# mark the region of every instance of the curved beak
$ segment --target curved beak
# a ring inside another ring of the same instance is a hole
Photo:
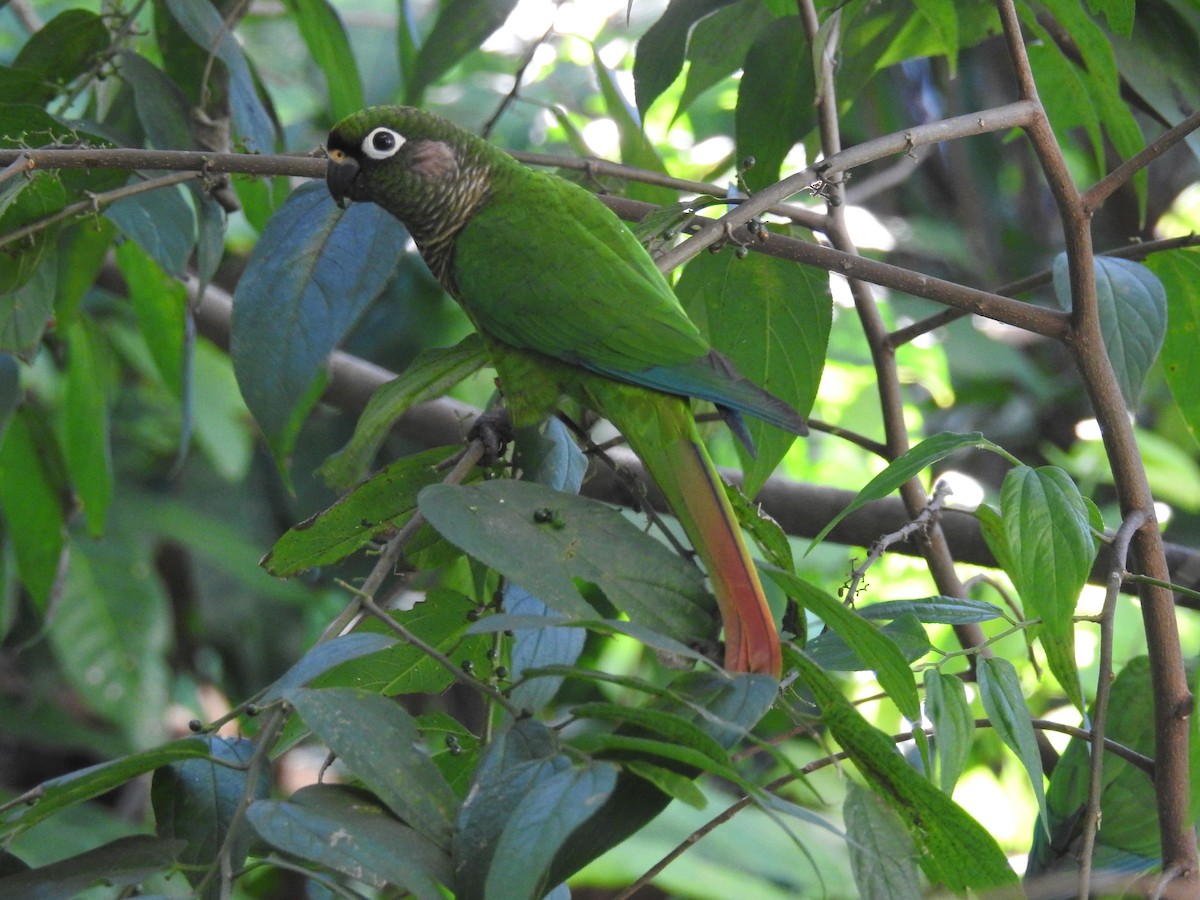
[[[329,152],[329,158],[326,175],[327,187],[331,195],[340,207],[345,208],[347,198],[353,199],[352,190],[355,181],[360,172],[360,167],[357,161],[340,151],[334,150]]]

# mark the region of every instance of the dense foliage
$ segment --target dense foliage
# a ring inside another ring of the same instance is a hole
[[[0,896],[384,896],[521,898],[645,884],[685,897],[916,897],[933,887],[982,893],[1024,881],[1033,897],[1149,890],[1195,895],[1199,741],[1191,735],[1200,576],[1200,287],[1199,88],[1200,10],[1192,0],[1005,0],[560,2],[517,0],[211,2],[206,0],[8,1],[0,14],[0,790]],[[754,456],[713,423],[711,452],[742,478],[730,494],[755,548],[786,642],[783,682],[722,672],[714,604],[695,565],[615,436],[574,408],[497,459],[467,433],[496,390],[479,343],[393,219],[369,204],[337,208],[323,185],[322,137],[341,116],[377,102],[426,106],[601,194],[651,248],[689,314],[742,371],[812,416],[807,440],[753,424]]]

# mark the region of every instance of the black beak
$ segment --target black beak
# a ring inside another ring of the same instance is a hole
[[[337,158],[331,156],[328,163],[326,177],[327,187],[331,195],[340,207],[345,208],[347,198],[353,199],[352,190],[354,183],[360,172],[360,167],[357,161],[350,157],[340,153]]]

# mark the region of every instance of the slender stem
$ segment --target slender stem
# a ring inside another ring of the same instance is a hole
[[[1200,110],[1198,110],[1148,144],[1145,148],[1121,164],[1082,195],[1081,201],[1084,211],[1089,214],[1096,209],[1115,191],[1135,174],[1198,128],[1200,128]]]

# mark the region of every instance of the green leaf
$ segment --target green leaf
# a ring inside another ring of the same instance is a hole
[[[294,706],[306,724],[355,775],[399,817],[440,847],[449,848],[452,816],[458,804],[456,797],[426,753],[418,747],[420,740],[415,721],[398,704],[386,698],[361,690],[330,688],[319,690],[298,688],[284,693],[284,698]],[[372,739],[364,741],[362,736],[370,734]]]
[[[655,710],[602,702],[581,703],[572,708],[572,715],[577,719],[590,719],[635,725],[647,731],[657,733],[678,746],[699,752],[714,762],[727,767],[733,764],[723,746],[693,723],[680,716]]]
[[[329,485],[344,487],[361,480],[370,469],[380,446],[399,417],[414,405],[443,396],[456,384],[489,363],[479,334],[473,333],[451,348],[437,348],[425,350],[396,378],[377,388],[357,422],[353,436],[345,447],[325,461],[319,471]]]
[[[157,369],[165,384],[176,398],[183,397],[183,350],[187,301],[187,290],[181,282],[167,274],[151,256],[134,243],[128,242],[118,245],[115,251],[117,262],[128,288],[130,300],[138,320],[138,324]]]
[[[66,333],[69,348],[63,414],[64,455],[86,522],[88,531],[94,538],[104,534],[108,512],[113,499],[113,479],[108,400],[110,373],[102,337],[89,321],[80,319]]]
[[[134,104],[138,119],[151,145],[160,150],[188,150],[195,146],[190,121],[190,105],[186,96],[170,77],[144,57],[131,51],[123,51],[117,57],[120,77],[133,89]]]
[[[811,551],[846,516],[868,503],[885,497],[926,468],[957,450],[968,447],[980,447],[990,449],[1007,456],[1006,452],[977,432],[962,434],[942,432],[923,441],[910,449],[892,462],[861,489],[854,499],[813,538],[806,553]]]
[[[956,77],[959,36],[959,26],[955,0],[914,0],[917,9],[940,39],[949,62],[950,77]]]
[[[643,117],[656,98],[671,85],[682,69],[690,33],[698,22],[721,7],[728,6],[734,0],[671,0],[663,15],[649,28],[638,42],[633,71],[638,114]]]
[[[840,635],[864,664],[874,670],[881,685],[905,718],[915,722],[920,720],[920,702],[914,677],[908,663],[894,642],[880,630],[824,591],[790,573],[766,567],[765,573],[791,597]]]
[[[954,786],[965,767],[974,737],[975,724],[966,696],[966,687],[961,679],[934,669],[927,669],[924,678],[926,715],[933,724],[938,765],[938,784],[947,795],[952,794]]]
[[[808,40],[799,15],[778,19],[760,33],[746,56],[743,75],[740,83],[735,119],[736,152],[739,160],[753,156],[757,163],[744,174],[749,190],[760,190],[778,179],[785,158],[793,146],[816,126],[815,87],[808,49]],[[781,92],[780,85],[788,85],[787,90]]]
[[[265,841],[294,857],[340,872],[377,889],[392,886],[408,890],[421,900],[441,900],[445,896],[438,885],[451,883],[452,875],[446,854],[418,832],[393,818],[370,797],[348,787],[318,784],[303,788],[289,801],[260,800],[249,807],[246,818]]]
[[[917,900],[923,896],[915,846],[900,817],[876,795],[850,781],[843,809],[851,867],[856,885],[863,900]]]
[[[466,797],[483,748],[482,742],[460,722],[443,712],[435,712],[416,717],[417,725],[429,748],[430,756],[459,799]]]
[[[504,479],[471,486],[433,485],[420,492],[419,508],[433,526],[454,545],[519,584],[548,605],[574,618],[593,619],[597,613],[581,596],[574,580],[578,579],[595,584],[611,602],[626,612],[634,622],[684,642],[708,634],[712,624],[710,603],[699,570],[654,540],[618,512],[602,504],[527,482]]]
[[[61,485],[47,464],[53,457],[51,439],[29,407],[18,410],[10,421],[0,449],[0,503],[9,522],[20,523],[20,527],[6,530],[15,554],[17,571],[37,609],[44,614],[48,611],[59,577],[59,569],[65,542],[65,519],[61,496]]]
[[[396,644],[396,639],[383,634],[355,632],[318,644],[309,650],[269,687],[259,701],[260,705],[272,703],[289,690],[307,685],[323,674],[346,662],[386,650]]]
[[[877,794],[887,801],[907,825],[919,848],[921,865],[931,881],[945,884],[951,891],[962,892],[969,888],[979,891],[1015,883],[1017,879],[995,839],[973,818],[904,761],[887,735],[870,725],[850,703],[831,679],[801,654],[793,658],[801,678],[814,694],[831,734],[847,753]]]
[[[97,64],[99,56],[109,48],[111,38],[102,18],[93,12],[73,8],[58,14],[30,37],[13,61],[14,68],[24,70],[36,76],[43,84],[38,92],[24,97],[23,102],[44,106],[71,82]]]
[[[727,6],[700,20],[691,33],[687,46],[688,69],[684,89],[673,118],[677,119],[702,93],[741,69],[754,42],[775,17],[768,4],[762,0],[744,0],[731,6]]]
[[[623,769],[643,779],[660,791],[697,809],[704,809],[707,805],[707,799],[704,793],[697,785],[693,779],[667,768],[640,760],[622,761]]]
[[[195,247],[198,235],[196,214],[188,193],[179,184],[169,187],[119,199],[105,210],[104,216],[114,223],[124,235],[137,243],[160,266],[168,273],[181,278],[185,276],[188,262]],[[137,177],[133,183],[143,180]]]
[[[443,481],[446,473],[437,466],[453,456],[458,447],[441,447],[404,457],[386,467],[337,501],[334,505],[312,516],[288,530],[262,560],[263,567],[276,577],[290,577],[314,568],[335,563],[370,543],[383,537],[407,520],[416,509],[418,492],[425,486]]]
[[[1004,617],[1004,611],[992,603],[966,598],[937,596],[918,600],[888,601],[857,607],[858,614],[867,619],[894,619],[907,614],[912,614],[921,622],[927,624],[967,624],[993,620]]]
[[[198,47],[206,54],[214,53],[229,71],[229,97],[235,128],[250,152],[271,153],[275,144],[275,127],[257,92],[253,75],[239,44],[217,10],[209,0],[164,0],[171,15]]]
[[[1200,444],[1200,249],[1183,249],[1154,255],[1147,264],[1164,285],[1167,298],[1169,327],[1166,332],[1162,355],[1163,372],[1190,435]]]
[[[400,224],[377,204],[355,204],[344,212],[335,205],[323,183],[315,180],[296,190],[265,229],[235,290],[230,353],[244,398],[269,441],[278,462],[283,463],[290,453],[301,424],[323,388],[323,367],[330,352],[390,280],[407,238]]]
[[[3,303],[0,331],[7,349],[24,350],[36,342],[53,299],[53,271],[48,285],[51,297],[39,304],[36,312],[24,312],[20,307],[12,308],[13,298],[9,296],[31,280],[42,265],[54,245],[58,227],[51,225],[39,229],[27,237],[6,246],[0,256],[0,299]],[[51,172],[38,172],[29,179],[15,196],[11,198],[0,216],[0,234],[8,234],[22,227],[38,222],[62,209],[67,204],[67,193],[58,174]],[[24,327],[14,327],[16,322],[22,323]]]
[[[329,96],[329,111],[334,122],[366,106],[357,63],[340,17],[327,0],[286,0],[289,9],[313,60],[321,70],[326,80]]]
[[[1038,632],[1052,672],[1073,703],[1082,711],[1082,695],[1074,655],[1074,611],[1096,555],[1096,545],[1090,529],[1089,511],[1076,485],[1065,472],[1055,467],[1030,468],[1020,465],[1007,473],[1001,491],[1001,516],[1013,567],[1008,573],[1022,600],[1027,616],[1043,619]]]
[[[18,834],[63,810],[106,793],[136,777],[177,761],[207,757],[210,751],[208,741],[198,737],[188,737],[161,745],[149,750],[75,771],[42,783],[31,796],[27,804],[13,806],[0,814],[0,833],[6,836]]]
[[[36,353],[53,312],[56,295],[57,266],[52,258],[43,262],[11,293],[0,293],[0,350],[11,352],[29,361]],[[6,268],[3,263],[4,256],[0,253],[0,274]]]
[[[977,661],[977,681],[984,710],[997,734],[1017,756],[1027,773],[1035,794],[1043,826],[1047,828],[1048,816],[1043,781],[1043,772],[1040,754],[1030,716],[1015,668],[1006,659],[979,657]]]
[[[404,85],[406,105],[419,106],[426,88],[435,82],[470,52],[476,49],[495,31],[503,25],[517,4],[517,0],[451,0],[442,7],[432,31],[422,44],[413,63],[411,80]]]
[[[593,50],[593,67],[605,105],[606,112],[616,125],[618,131],[621,163],[666,175],[666,168],[657,149],[645,134],[640,119],[623,94],[612,73]],[[677,198],[673,190],[660,186],[630,181],[624,192],[628,197],[661,206],[672,204]]]
[[[727,354],[743,375],[805,414],[813,405],[823,370],[832,317],[832,300],[826,273],[756,253],[739,260],[734,253],[702,254],[687,264],[676,290],[683,306],[716,348]],[[791,446],[796,436],[750,417],[745,424],[756,446],[757,458],[742,453],[746,495],[753,498]]]
[[[790,540],[780,525],[759,506],[750,502],[739,488],[726,482],[724,487],[740,526],[749,533],[769,564],[786,571],[793,571],[795,566]]]
[[[156,770],[152,781],[151,796],[157,833],[160,838],[185,841],[186,845],[177,856],[179,862],[201,867],[195,870],[183,869],[193,885],[197,884],[217,858],[245,792],[247,775],[245,768],[254,753],[254,742],[239,738],[228,739],[213,735],[205,738],[210,749],[211,759],[193,759],[172,763]],[[233,840],[229,858],[235,872],[241,869],[250,845],[251,834],[243,829]],[[271,790],[268,782],[260,777],[255,788],[255,796],[264,800]],[[220,884],[213,882],[203,896],[219,897]]]
[[[843,637],[832,629],[826,629],[823,633],[809,640],[804,649],[811,659],[827,671],[860,671],[871,668],[847,643]],[[908,614],[895,619],[880,628],[880,632],[893,642],[907,661],[914,662],[929,653],[931,644],[923,627],[914,615]]]
[[[1095,262],[1097,300],[1101,331],[1109,358],[1128,406],[1135,407],[1147,373],[1162,347],[1167,330],[1168,302],[1164,287],[1152,270],[1139,263],[1113,257],[1096,257]],[[1055,292],[1060,305],[1069,312],[1072,307],[1066,254],[1058,254],[1053,265]]]
[[[133,886],[155,874],[172,868],[183,842],[140,835],[121,838],[76,856],[0,879],[0,899],[35,898],[39,900],[72,900],[91,888]]]
[[[13,355],[5,353],[0,353],[0,446],[2,446],[5,434],[10,420],[19,407],[23,397],[23,392],[20,381],[20,365]]]

